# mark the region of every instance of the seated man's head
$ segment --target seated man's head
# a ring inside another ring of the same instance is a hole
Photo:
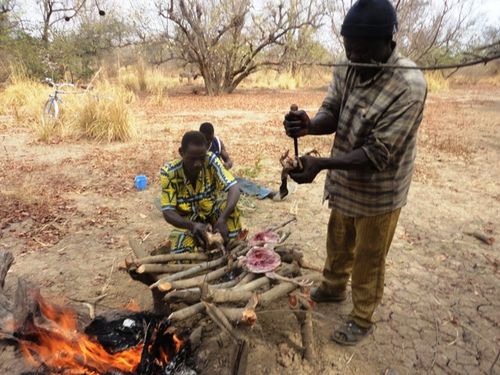
[[[201,123],[199,131],[205,135],[208,145],[210,145],[214,137],[214,128],[212,124],[208,122]]]
[[[207,151],[207,142],[204,134],[198,131],[189,131],[184,134],[179,151],[183,161],[183,167],[186,172],[191,175],[197,175],[201,170],[205,162]]]
[[[351,62],[360,63],[386,62],[392,52],[392,39],[398,25],[396,12],[392,3],[388,0],[358,0],[349,10],[344,19],[341,29],[341,34],[344,38],[344,45],[347,57]]]

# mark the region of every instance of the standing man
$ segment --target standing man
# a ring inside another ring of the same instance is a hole
[[[353,308],[346,323],[334,331],[332,339],[341,345],[354,345],[372,331],[372,316],[383,295],[386,256],[394,234],[401,209],[406,203],[416,155],[417,130],[421,122],[427,90],[423,73],[418,70],[351,66],[335,69],[327,94],[316,116],[310,119],[305,111],[291,111],[285,117],[284,125],[288,136],[336,134],[330,158],[301,157],[303,169],[289,175],[298,183],[311,183],[320,171],[327,170],[325,197],[329,202],[331,213],[327,231],[327,255],[323,273],[324,281],[310,293],[316,303],[345,301],[347,283],[351,277]],[[351,63],[384,63],[403,67],[416,66],[413,62],[400,56],[392,37],[397,28],[397,19],[395,9],[389,0],[358,0],[347,13],[341,29],[347,58]]]

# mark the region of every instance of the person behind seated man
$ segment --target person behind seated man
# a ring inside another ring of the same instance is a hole
[[[209,151],[212,152],[222,159],[224,165],[226,169],[232,169],[233,163],[226,149],[224,144],[220,138],[215,135],[214,127],[210,122],[205,122],[200,125],[200,130],[205,136],[207,140],[208,148]]]
[[[215,154],[207,151],[207,141],[203,133],[196,131],[189,131],[184,134],[179,151],[181,158],[166,164],[161,168],[160,177],[162,190],[161,195],[161,207],[165,220],[174,227],[169,237],[173,253],[194,252],[206,247],[206,234],[210,224],[214,232],[219,232],[223,237],[226,243],[231,239],[236,238],[241,231],[240,214],[236,206],[239,199],[240,193],[237,182]],[[227,192],[227,196],[221,192]]]

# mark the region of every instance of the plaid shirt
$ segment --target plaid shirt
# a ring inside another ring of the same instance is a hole
[[[171,162],[161,168],[160,177],[162,190],[160,199],[162,211],[169,210],[175,210],[182,216],[186,216],[193,220],[198,219],[204,220],[213,214],[216,204],[217,196],[224,191],[228,191],[230,187],[234,186],[237,182],[231,173],[225,169],[220,160],[215,154],[208,152],[204,165],[198,176],[195,188],[193,187],[184,174],[182,159]]]
[[[383,69],[367,82],[360,82],[359,74],[351,67],[336,68],[326,96],[319,111],[327,113],[336,120],[332,123],[336,132],[331,152],[332,157],[343,155],[361,147],[374,166],[373,170],[366,171],[344,170],[328,170],[325,186],[325,199],[329,199],[329,206],[338,210],[345,215],[353,217],[373,216],[389,212],[405,205],[414,167],[417,132],[422,116],[427,91],[425,78],[420,70]],[[387,63],[408,66],[414,66],[413,62],[400,56],[395,50]]]

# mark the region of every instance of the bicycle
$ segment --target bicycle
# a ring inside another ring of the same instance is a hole
[[[75,87],[75,85],[71,83],[56,83],[50,78],[45,78],[44,83],[48,84],[50,87],[54,87],[55,89],[53,94],[49,94],[49,98],[46,102],[44,106],[43,112],[44,118],[54,121],[58,119],[59,113],[59,103],[63,102],[60,94],[64,94],[69,93],[60,88],[67,87]]]

